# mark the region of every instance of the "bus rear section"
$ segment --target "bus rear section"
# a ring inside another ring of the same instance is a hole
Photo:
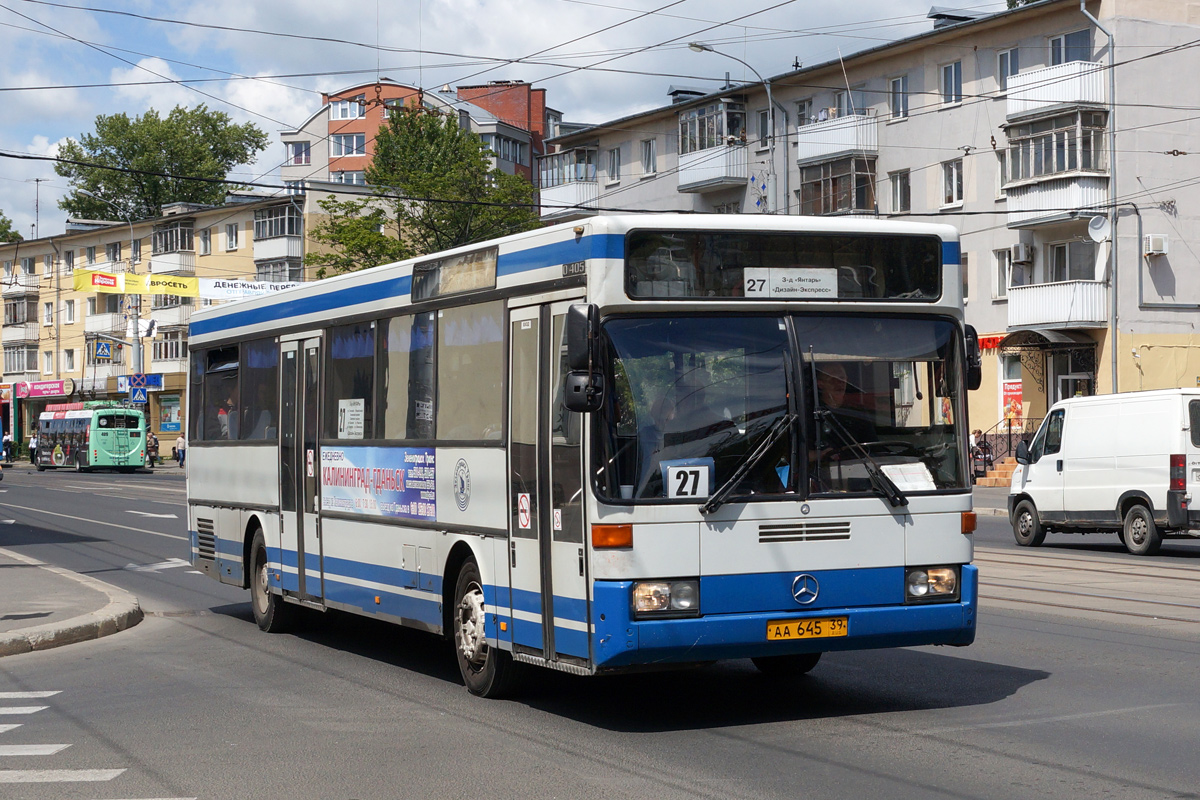
[[[145,437],[145,415],[140,411],[129,409],[95,410],[91,425],[85,455],[84,468],[113,468],[123,470],[130,470],[142,467],[146,464]]]

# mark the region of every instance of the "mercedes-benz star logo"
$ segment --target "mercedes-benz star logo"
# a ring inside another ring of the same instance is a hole
[[[807,605],[815,601],[819,592],[819,584],[816,578],[810,574],[805,573],[797,576],[792,583],[792,593],[793,597],[798,604]]]

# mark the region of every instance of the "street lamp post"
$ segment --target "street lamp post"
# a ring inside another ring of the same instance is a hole
[[[769,150],[767,211],[772,214],[776,212],[775,126],[774,106],[770,81],[766,79],[749,63],[731,54],[716,50],[712,47],[699,42],[691,42],[687,47],[696,52],[712,52],[726,57],[738,62],[754,73],[764,87],[767,96],[768,108],[768,144]]]
[[[136,298],[132,311],[133,320],[132,365],[134,374],[141,374],[143,370],[143,356],[140,329],[140,314],[141,294],[135,294],[131,296]],[[135,271],[134,253],[134,232],[131,217],[118,205],[85,189],[76,189],[77,192],[106,204],[117,211],[128,225],[130,234],[129,259],[129,273],[134,275]]]

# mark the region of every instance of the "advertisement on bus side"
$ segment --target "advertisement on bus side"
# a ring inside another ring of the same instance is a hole
[[[435,450],[431,448],[375,447],[345,447],[341,448],[322,448],[321,453],[321,488],[323,510],[383,517],[426,520],[436,520]]]

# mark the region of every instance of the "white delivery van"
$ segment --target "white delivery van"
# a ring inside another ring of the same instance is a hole
[[[1190,487],[1200,488],[1200,389],[1178,389],[1071,398],[1053,405],[1029,446],[1022,442],[1016,450],[1017,468],[1013,475],[1007,507],[1017,543],[1024,546],[1040,546],[1047,531],[1088,533],[1102,531],[1115,531],[1130,552],[1139,555],[1155,554],[1165,536],[1200,536],[1200,508],[1191,511]]]

